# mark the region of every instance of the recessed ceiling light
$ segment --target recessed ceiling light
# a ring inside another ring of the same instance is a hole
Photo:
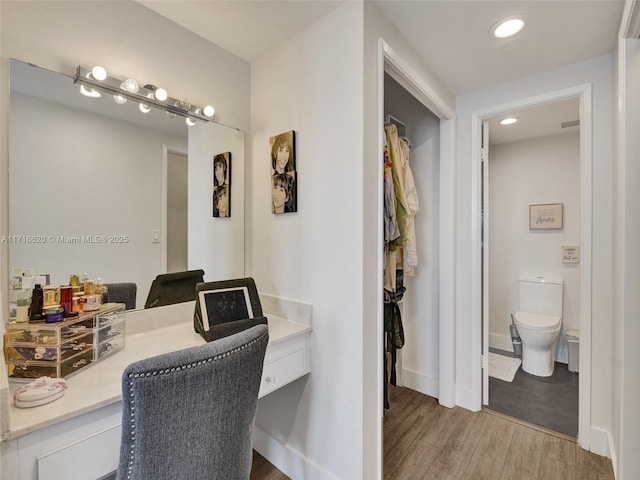
[[[490,32],[492,36],[499,39],[511,37],[521,31],[524,26],[524,20],[519,17],[510,17],[500,21],[493,26]]]
[[[518,119],[513,117],[509,117],[504,119],[499,122],[502,125],[511,125],[517,123]]]

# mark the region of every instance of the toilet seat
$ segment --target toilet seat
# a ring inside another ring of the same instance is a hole
[[[521,311],[515,313],[515,319],[517,326],[523,328],[541,332],[549,332],[557,330],[561,325],[561,319],[560,317],[528,312],[519,312]]]

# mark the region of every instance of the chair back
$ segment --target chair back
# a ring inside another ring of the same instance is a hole
[[[132,310],[136,308],[137,288],[137,284],[132,282],[125,282],[121,283],[106,283],[108,298],[108,302],[123,303],[126,305],[126,310]]]
[[[251,471],[253,430],[264,358],[268,340],[268,329],[266,325],[259,325],[234,335],[201,345],[134,362],[125,369],[122,379],[123,408],[121,448],[117,480],[213,480],[248,479]]]

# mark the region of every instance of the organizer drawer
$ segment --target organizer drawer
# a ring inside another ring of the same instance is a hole
[[[261,397],[307,373],[306,363],[306,350],[300,349],[279,358],[274,359],[264,364],[259,395]]]

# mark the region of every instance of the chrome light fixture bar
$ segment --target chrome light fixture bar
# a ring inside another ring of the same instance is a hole
[[[141,86],[133,79],[118,79],[110,76],[100,67],[95,67],[91,70],[78,65],[74,79],[74,83],[84,86],[88,92],[97,91],[113,95],[116,103],[123,103],[127,100],[139,103],[142,111],[148,111],[148,107],[152,106],[168,113],[186,118],[189,125],[193,125],[195,120],[208,122],[213,118],[215,111],[210,105],[203,108],[193,105],[186,101],[170,97],[165,90],[150,84]]]

